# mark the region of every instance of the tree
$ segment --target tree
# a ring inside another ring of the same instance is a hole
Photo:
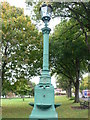
[[[5,80],[3,85],[2,92],[2,96],[6,96],[8,93],[12,91],[12,86],[9,81],[7,81]]]
[[[41,59],[42,57],[40,53],[41,45],[42,38],[41,37],[40,38],[41,34],[39,34],[37,29],[35,27],[31,22],[31,21],[29,17],[24,15],[23,10],[24,9],[13,7],[15,6],[10,6],[7,2],[3,2],[1,3],[2,9],[2,47],[1,45],[2,51],[2,82],[3,84],[5,79],[6,80],[12,81],[16,79],[16,80],[20,78],[21,77],[26,78],[29,80],[31,76],[39,74],[41,67]]]
[[[13,90],[16,94],[21,96],[23,99],[24,102],[24,96],[26,95],[30,95],[28,96],[32,95],[33,97],[34,91],[35,83],[30,82],[32,81],[27,81],[26,79],[20,78],[20,79],[16,81],[13,85]]]
[[[62,89],[66,90],[68,99],[69,98],[72,97],[72,91],[71,93],[72,83],[73,85],[72,80],[69,79],[62,74],[58,74],[60,75],[57,75],[57,87],[60,88],[64,88]]]
[[[55,2],[51,5],[53,5],[54,17],[59,17],[68,18],[72,18],[76,21],[77,21],[80,26],[81,29],[85,37],[84,39],[88,48],[88,49],[90,53],[90,33],[89,35],[90,29],[90,16],[89,18],[90,14],[90,8],[89,10],[90,6],[90,1],[86,2]]]
[[[87,89],[89,89],[89,86],[90,80],[88,76],[86,77],[81,80],[80,89],[81,91]]]
[[[30,89],[26,89],[29,90],[27,92],[29,93],[26,93],[30,96],[28,97],[33,96],[34,96],[34,88],[36,85],[36,84],[30,81],[29,82],[28,80],[27,85],[30,86]]]
[[[84,40],[84,36],[80,28],[78,23],[72,19],[68,20],[70,21],[64,21],[56,27],[54,34],[53,34],[50,42],[51,56],[51,63],[53,67],[52,66],[52,71],[53,73],[62,74],[66,77],[71,81],[72,81],[75,87],[75,102],[79,102],[79,79],[84,71],[85,71],[87,67],[87,63],[88,55],[87,48],[86,44]],[[78,24],[78,26],[75,25]],[[70,28],[72,29],[67,29]],[[72,27],[73,25],[73,29]]]
[[[88,48],[88,52],[90,52],[90,16],[89,18],[90,14],[90,1],[84,2],[80,1],[82,2],[75,1],[77,2],[64,2],[60,1],[59,3],[59,1],[57,2],[53,1],[55,2],[50,2],[51,6],[52,4],[53,10],[53,14],[52,18],[60,17],[62,20],[65,19],[69,19],[73,18],[79,25],[79,26],[83,33],[85,37],[84,38],[85,41]],[[39,10],[40,6],[42,3],[42,1],[39,1],[34,8],[34,11],[36,16],[34,17],[36,21],[40,20],[40,15]],[[77,27],[77,24],[76,25]]]

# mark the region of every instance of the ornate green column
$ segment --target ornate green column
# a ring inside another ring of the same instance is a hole
[[[34,107],[31,114],[29,118],[30,118],[30,120],[56,120],[58,119],[58,115],[55,109],[57,107],[61,105],[59,104],[53,104],[55,103],[54,100],[54,87],[51,83],[51,77],[49,73],[49,34],[51,30],[49,27],[48,29],[47,22],[49,22],[50,18],[50,16],[46,15],[42,17],[42,19],[45,23],[45,27],[42,29],[43,37],[43,67],[40,79],[39,84],[35,86],[35,90],[34,91],[35,97],[34,104],[32,103],[29,104]],[[47,10],[50,9],[50,5],[48,5],[48,9],[47,9],[47,5],[45,4],[42,6],[44,9],[43,11],[42,9],[43,13],[47,14],[45,13],[45,9]]]
[[[43,68],[40,79],[40,84],[45,84],[43,83],[47,84],[51,84],[51,78],[49,72],[49,34],[51,30],[51,29],[47,27],[47,24],[42,30],[43,36],[43,40],[44,38],[43,43]]]

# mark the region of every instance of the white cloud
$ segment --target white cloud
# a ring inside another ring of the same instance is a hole
[[[8,2],[11,6],[14,6],[24,8],[25,6],[25,0],[0,0],[3,2],[4,1]]]

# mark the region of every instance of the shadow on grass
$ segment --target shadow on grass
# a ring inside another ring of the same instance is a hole
[[[75,97],[71,97],[71,98],[68,99],[70,100],[75,100]]]

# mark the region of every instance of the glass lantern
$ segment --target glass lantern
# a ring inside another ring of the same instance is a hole
[[[47,22],[49,22],[51,18],[52,9],[51,5],[47,4],[49,5],[43,4],[40,8],[40,12],[43,22],[49,21]]]

